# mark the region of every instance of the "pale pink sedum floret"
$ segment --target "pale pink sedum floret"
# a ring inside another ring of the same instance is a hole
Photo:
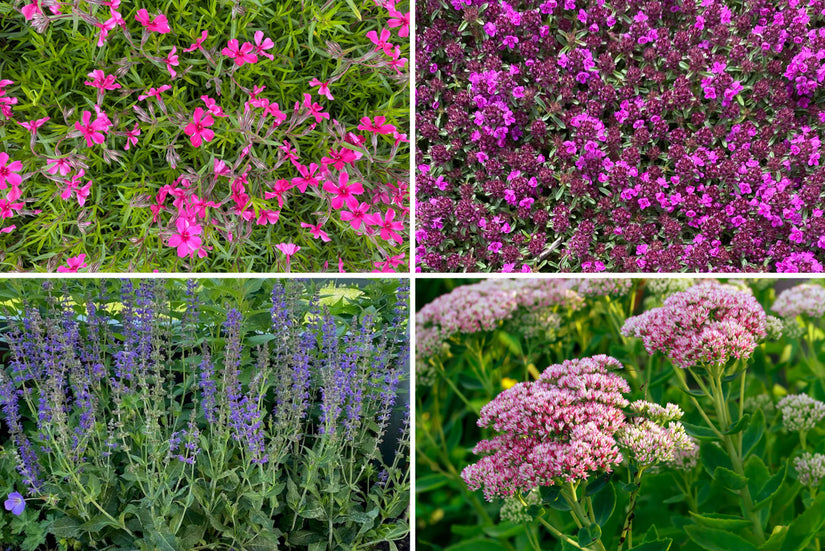
[[[664,305],[627,319],[622,330],[623,335],[641,337],[648,353],[662,352],[678,367],[686,368],[698,365],[723,365],[732,358],[744,359],[749,357],[757,345],[758,341],[766,336],[766,315],[761,306],[751,294],[712,284],[701,284],[672,295],[664,300]]]
[[[487,500],[511,496],[517,491],[528,491],[538,486],[588,479],[592,473],[608,472],[623,459],[614,436],[626,425],[622,409],[629,404],[622,394],[630,391],[626,381],[610,370],[623,368],[618,360],[604,355],[594,357],[567,361],[547,368],[536,382],[520,383],[500,394],[482,409],[478,426],[493,428],[502,434],[479,443],[473,451],[478,454],[491,454],[462,470],[462,477],[472,490],[482,489]]]
[[[797,472],[799,481],[803,485],[808,486],[819,487],[823,478],[825,478],[825,455],[817,453],[813,454],[809,452],[805,452],[801,456],[794,458],[794,466]]]
[[[807,431],[813,429],[816,424],[825,417],[825,403],[814,399],[807,395],[803,394],[794,394],[785,397],[777,403],[777,407],[781,412],[784,425],[786,430],[791,431]]]
[[[802,284],[784,291],[778,296],[771,309],[784,318],[794,318],[801,315],[806,315],[813,318],[820,318],[825,316],[825,287],[813,284]]]

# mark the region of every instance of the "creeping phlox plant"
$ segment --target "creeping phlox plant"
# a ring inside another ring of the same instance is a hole
[[[556,549],[667,551],[671,549],[702,550],[792,551],[817,550],[825,533],[825,498],[821,492],[825,469],[825,379],[821,375],[821,324],[825,308],[822,281],[793,286],[773,281],[551,280],[493,280],[461,286],[422,307],[417,316],[417,338],[425,345],[416,369],[426,382],[417,386],[418,538],[428,548],[537,550]],[[517,287],[541,289],[550,312],[524,320],[518,310],[533,308],[531,300],[519,305]],[[785,316],[801,316],[788,322],[765,315],[768,307]]]
[[[213,298],[222,296],[227,282],[202,288],[190,281],[185,290],[151,281],[123,281],[117,299],[101,284],[101,297],[83,302],[80,297],[94,291],[88,286],[74,294],[54,289],[36,303],[28,293],[25,308],[8,312],[4,339],[9,348],[0,377],[0,405],[8,439],[4,436],[0,467],[7,475],[0,484],[8,493],[0,534],[19,533],[22,548],[100,549],[123,548],[154,550],[372,549],[406,537],[409,502],[408,453],[409,442],[408,413],[398,399],[408,357],[408,287],[397,282],[379,281],[364,289],[342,289],[348,301],[327,288],[318,291],[303,283],[275,281],[267,308],[262,279],[246,282],[226,309]]]
[[[405,2],[393,0],[264,3],[240,0],[123,3],[119,0],[38,1],[0,6],[5,39],[0,56],[0,244],[0,260],[8,269],[73,272],[84,269],[126,272],[184,268],[202,271],[393,271],[407,263],[404,248],[408,210],[407,84],[408,80],[409,16]]]
[[[416,243],[421,271],[557,271],[686,272],[733,271],[821,272],[825,263],[825,160],[821,156],[825,111],[825,3],[815,0],[747,3],[736,0],[641,1],[525,0],[425,0],[419,4],[420,24],[416,39],[417,193]]]

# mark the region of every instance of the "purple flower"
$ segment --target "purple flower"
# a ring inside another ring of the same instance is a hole
[[[25,508],[25,500],[22,495],[17,492],[13,492],[8,495],[8,499],[5,501],[4,505],[6,510],[11,512],[15,515],[21,515]]]

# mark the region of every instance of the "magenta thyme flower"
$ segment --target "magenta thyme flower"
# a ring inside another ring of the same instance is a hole
[[[473,450],[475,454],[490,454],[462,470],[462,477],[471,490],[483,489],[485,498],[490,501],[495,497],[508,497],[519,491],[526,492],[536,487],[585,480],[595,473],[609,472],[623,460],[615,437],[626,423],[622,409],[629,404],[622,394],[630,390],[625,380],[611,370],[623,368],[618,360],[602,355],[589,358],[571,360],[547,368],[537,381],[520,383],[500,394],[482,409],[478,426],[492,428],[501,434],[490,439],[481,441]]]

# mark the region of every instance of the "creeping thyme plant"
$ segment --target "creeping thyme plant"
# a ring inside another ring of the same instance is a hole
[[[416,319],[417,537],[424,548],[443,549],[638,551],[699,550],[794,551],[819,550],[825,533],[825,380],[821,372],[825,287],[821,281],[768,280],[591,279],[581,280],[499,279],[475,282],[426,279]]]
[[[825,159],[821,158],[825,124],[825,2],[819,0],[422,0],[417,3],[416,64],[416,261],[419,270],[437,272],[779,272],[804,273],[825,271]]]
[[[215,272],[336,271],[394,271],[407,264],[408,166],[409,4],[404,0],[354,0],[297,2],[153,0],[16,0],[0,4],[0,264],[5,270],[147,272],[154,270]]]
[[[294,281],[234,280],[187,282],[154,279],[61,284],[19,280],[2,288],[5,309],[0,377],[0,407],[4,433],[0,434],[0,487],[7,499],[0,521],[0,541],[25,549],[258,550],[291,549],[316,550],[393,548],[408,535],[409,483],[409,424],[405,383],[408,366],[408,286],[396,280],[376,280],[361,288]]]

